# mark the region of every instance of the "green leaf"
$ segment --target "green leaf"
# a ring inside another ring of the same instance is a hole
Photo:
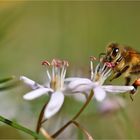
[[[5,79],[0,79],[0,84],[2,84],[9,81],[14,79],[16,77],[14,76],[10,76],[12,77],[3,78]]]
[[[32,136],[37,139],[42,138],[40,135],[29,129],[25,127],[24,127],[21,125],[17,123],[7,119],[1,116],[0,117],[0,121],[12,127],[22,131]]]

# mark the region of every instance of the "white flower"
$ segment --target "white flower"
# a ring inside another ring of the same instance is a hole
[[[44,61],[42,64],[46,66],[47,70],[46,70],[48,81],[45,85],[41,85],[30,79],[24,76],[21,76],[20,78],[22,81],[33,89],[34,90],[24,95],[23,98],[26,100],[32,100],[41,96],[45,94],[48,95],[50,95],[50,99],[48,104],[47,105],[45,109],[45,114],[44,114],[46,119],[48,119],[54,115],[59,111],[63,104],[64,100],[63,87],[64,89],[64,81],[66,73],[66,70],[68,66],[68,62],[66,61],[56,60],[54,58],[50,64],[48,61]],[[50,72],[48,67],[50,66],[52,67],[52,71]]]
[[[92,58],[90,62],[91,72],[91,79],[83,78],[67,78],[65,81],[66,85],[67,83],[67,87],[66,91],[68,92],[79,93],[85,93],[86,97],[90,92],[92,88],[94,92],[94,96],[98,101],[102,101],[106,98],[106,94],[109,93],[115,94],[128,92],[129,91],[133,90],[135,88],[132,86],[117,86],[107,85],[103,85],[104,81],[111,75],[112,71],[113,70],[105,65],[107,64],[103,64],[99,63],[96,67],[94,71],[93,64],[93,60]]]

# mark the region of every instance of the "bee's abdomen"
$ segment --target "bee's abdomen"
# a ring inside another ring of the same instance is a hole
[[[131,74],[137,74],[135,75],[140,74],[140,64],[138,65],[132,66],[130,73]]]

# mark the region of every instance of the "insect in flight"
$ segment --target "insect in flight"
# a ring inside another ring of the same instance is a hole
[[[132,92],[131,90],[131,94],[134,94],[136,92],[137,88],[139,85],[137,81],[138,80],[140,79],[139,74],[140,76],[140,53],[135,50],[132,48],[128,46],[126,46],[119,44],[115,43],[111,43],[107,46],[106,53],[101,53],[100,56],[100,60],[102,63],[106,63],[108,66],[112,68],[113,72],[113,73],[112,77],[110,81],[111,81],[121,76],[122,75],[124,75],[125,79],[125,85],[130,85],[132,75],[135,75],[139,78],[131,85],[133,85],[135,89]]]

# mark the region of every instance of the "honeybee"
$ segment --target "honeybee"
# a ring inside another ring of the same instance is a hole
[[[124,75],[125,79],[125,85],[130,85],[131,80],[131,76],[133,75],[137,75],[138,79],[140,79],[140,77],[138,77],[140,74],[140,53],[128,46],[126,46],[119,44],[115,43],[111,43],[107,46],[106,53],[99,54],[104,56],[100,57],[100,61],[103,63],[107,63],[110,64],[111,69],[112,67],[113,73],[112,78],[109,80],[111,81],[121,76],[122,75]],[[131,94],[134,94],[136,92],[137,88],[138,85],[135,83],[138,83],[137,80],[132,84],[134,86],[135,90],[131,91]]]

